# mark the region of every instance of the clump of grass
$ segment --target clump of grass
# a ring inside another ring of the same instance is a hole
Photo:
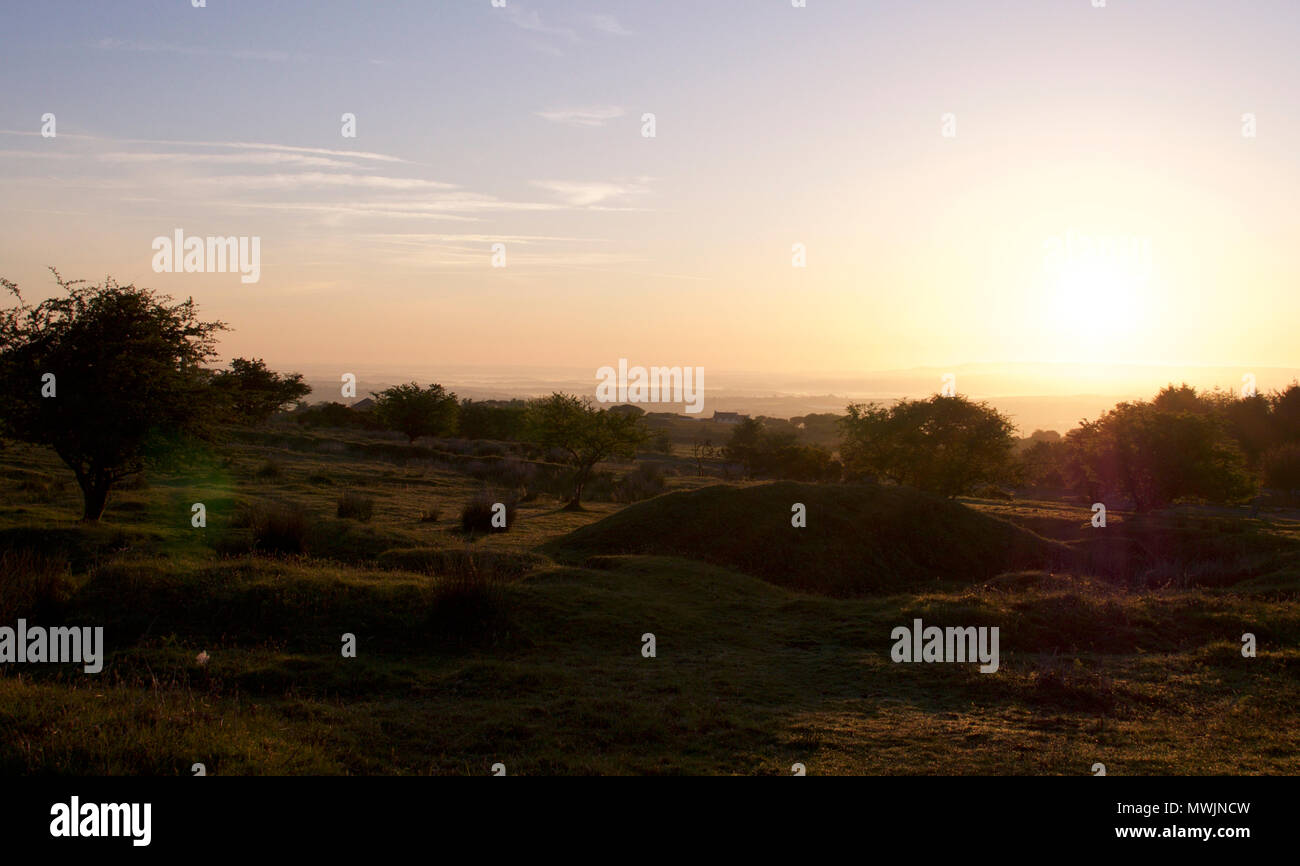
[[[497,498],[487,494],[479,494],[461,509],[461,527],[465,533],[493,533],[506,532],[513,526],[517,511],[517,500],[513,496]],[[504,506],[505,512],[504,526],[494,525],[493,521],[500,523],[498,504]]]
[[[420,511],[419,519],[421,523],[434,523],[438,521],[441,515],[441,508],[437,503],[426,509]]]
[[[659,465],[652,463],[638,463],[635,469],[623,477],[615,489],[615,502],[631,503],[650,498],[664,492],[666,488],[666,481]]]
[[[481,645],[499,642],[507,636],[508,620],[502,579],[491,565],[471,556],[465,556],[436,579],[430,600],[428,622],[432,636],[438,642],[462,645]]]
[[[1031,702],[1060,709],[1089,713],[1113,713],[1122,696],[1109,678],[1090,671],[1066,669],[1060,666],[1053,666],[1033,673],[1027,697]]]
[[[255,475],[258,479],[267,480],[276,479],[281,477],[283,473],[280,464],[273,460],[267,460],[262,466],[257,469]]]
[[[251,529],[254,551],[267,553],[296,555],[306,553],[306,542],[311,522],[306,511],[299,506],[280,502],[267,502],[245,506],[234,520],[234,526]]]
[[[316,486],[333,486],[335,482],[327,475],[320,473],[314,473],[306,477],[306,483]]]
[[[44,620],[56,617],[73,593],[73,587],[69,574],[69,565],[66,557],[28,548],[0,549],[0,623],[11,624],[19,618]]]
[[[345,491],[339,498],[337,504],[337,517],[342,518],[348,518],[366,522],[373,517],[375,500],[353,491]]]

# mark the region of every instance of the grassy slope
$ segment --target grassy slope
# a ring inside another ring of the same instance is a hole
[[[40,546],[67,560],[71,587],[57,622],[106,625],[112,654],[102,675],[12,665],[0,670],[0,772],[184,773],[198,760],[212,773],[484,773],[498,760],[512,773],[786,773],[796,760],[815,773],[1085,773],[1098,760],[1112,773],[1300,772],[1296,668],[1300,660],[1300,603],[1286,574],[1265,588],[1139,589],[1108,581],[1026,572],[902,594],[839,599],[808,595],[696,560],[583,548],[593,567],[546,565],[501,587],[503,618],[466,643],[443,640],[435,591],[441,577],[402,568],[418,560],[385,552],[415,549],[524,554],[604,516],[634,514],[603,503],[584,515],[559,511],[554,503],[526,503],[514,532],[468,542],[446,527],[451,513],[480,486],[462,475],[355,454],[270,449],[246,444],[231,447],[227,466],[207,473],[163,478],[114,499],[107,525],[88,531],[74,525],[76,496],[51,456],[32,448],[0,453],[0,546]],[[311,559],[217,556],[212,549],[237,501],[288,498],[311,510],[321,527]],[[894,665],[889,660],[889,630],[916,616],[935,624],[1000,625],[1003,670],[988,676],[962,665]],[[376,519],[365,525],[333,518],[333,501],[343,486],[360,488],[377,499]],[[1072,544],[1076,515],[1037,531]],[[209,529],[189,528],[189,502],[209,502]],[[357,633],[361,657],[345,661],[337,651],[342,631]],[[1242,659],[1238,639],[1248,629],[1260,637],[1260,657]],[[442,522],[423,525],[415,517],[434,498],[444,504]],[[283,466],[278,479],[256,478],[269,454]],[[640,656],[644,632],[657,635],[658,658]],[[1046,507],[1001,515],[1030,522],[1052,511]],[[789,506],[778,489],[776,517],[789,527]],[[193,660],[199,649],[212,654],[205,668]],[[812,508],[809,533],[825,515]]]
[[[686,556],[751,574],[792,589],[844,597],[947,584],[963,585],[1008,571],[1034,567],[1049,568],[1067,557],[1069,550],[1027,530],[944,499],[904,488],[869,485],[826,485],[780,482],[744,487],[724,485],[667,494],[634,505],[548,544],[544,550],[572,561],[608,553],[639,553]],[[792,507],[798,502],[806,507],[806,527],[792,526]]]

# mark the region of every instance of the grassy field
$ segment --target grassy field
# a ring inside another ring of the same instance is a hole
[[[1098,761],[1112,774],[1300,773],[1300,523],[1280,517],[1178,511],[1144,518],[1112,513],[1107,529],[1091,528],[1088,508],[1060,503],[941,501],[896,488],[783,484],[724,485],[669,460],[668,493],[633,504],[596,500],[581,512],[565,511],[543,482],[547,471],[504,452],[467,453],[465,443],[395,442],[379,435],[281,430],[241,433],[187,469],[155,474],[114,494],[102,525],[82,527],[72,475],[46,450],[10,444],[0,455],[0,624],[104,625],[109,649],[102,674],[86,675],[76,666],[0,665],[0,773],[185,774],[198,762],[211,774],[489,774],[497,762],[511,774],[789,774],[797,761],[811,774],[1088,774]],[[985,676],[970,664],[893,664],[890,631],[916,617],[929,624],[1000,627],[1001,669]],[[460,531],[460,508],[485,491],[521,501],[508,532],[470,535]],[[344,494],[374,503],[369,520],[337,516]],[[808,528],[790,527],[791,503],[807,504]],[[1243,631],[1258,637],[1258,657],[1241,656]],[[357,658],[341,657],[342,634],[357,636]],[[192,504],[206,506],[207,527],[191,527]],[[656,657],[642,657],[644,633],[656,636]],[[607,466],[615,480],[634,468]]]

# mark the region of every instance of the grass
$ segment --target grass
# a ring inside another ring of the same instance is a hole
[[[456,521],[422,521],[432,500],[458,514],[485,486],[467,463],[434,464],[425,452],[364,434],[270,430],[238,436],[212,464],[181,474],[151,474],[149,486],[115,493],[103,526],[80,526],[76,490],[51,453],[18,445],[0,453],[0,626],[25,612],[50,624],[104,625],[109,652],[102,675],[85,676],[76,665],[0,665],[0,772],[184,774],[201,761],[210,774],[487,774],[499,760],[510,774],[787,774],[798,761],[812,774],[1085,774],[1100,760],[1111,774],[1299,773],[1300,596],[1294,550],[1300,528],[1286,521],[1173,514],[1141,521],[1114,513],[1106,530],[1092,530],[1086,507],[1057,503],[943,502],[892,488],[761,485],[711,486],[708,479],[669,475],[667,493],[628,507],[600,501],[571,513],[547,493],[519,503],[508,532],[464,535]],[[997,625],[1001,632],[1001,669],[987,676],[966,665],[892,664],[890,630],[917,617],[937,625]],[[283,509],[301,529],[301,546],[269,543],[257,520]],[[337,516],[340,490],[374,501],[368,523]],[[793,501],[808,505],[808,529],[789,527]],[[190,504],[207,504],[208,528],[190,526]],[[1258,657],[1241,657],[1241,633],[1257,635]],[[1128,554],[1107,554],[1090,533],[1116,529],[1104,542]],[[657,657],[641,656],[641,636],[656,635]],[[356,636],[357,658],[341,656],[343,634]],[[280,475],[259,476],[270,461]]]
[[[1069,549],[1010,523],[944,499],[905,488],[870,485],[824,485],[782,482],[742,487],[722,485],[664,495],[634,505],[547,545],[545,550],[572,563],[603,553],[640,553],[691,557],[758,576],[792,589],[832,596],[851,596],[940,584],[961,585],[1013,569],[1054,566],[1068,558]],[[798,503],[806,508],[807,526],[792,525],[792,508]]]

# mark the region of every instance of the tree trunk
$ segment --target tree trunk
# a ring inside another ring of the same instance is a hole
[[[581,505],[580,500],[590,468],[579,470],[575,480],[574,492],[573,499],[565,506],[565,510],[572,511],[580,511],[584,510]]]
[[[101,518],[106,506],[108,496],[111,486],[111,482],[105,479],[83,476],[78,479],[82,491],[84,507],[82,521],[87,522],[97,522]]]

